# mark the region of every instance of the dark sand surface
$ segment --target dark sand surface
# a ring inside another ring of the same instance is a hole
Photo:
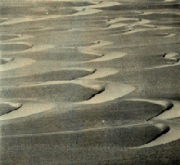
[[[42,1],[2,0],[0,4],[0,41],[1,56],[0,61],[0,124],[1,130],[0,143],[1,165],[32,164],[42,165],[67,164],[93,164],[112,165],[116,164],[131,165],[180,165],[179,153],[180,137],[180,90],[179,85],[180,59],[180,31],[179,27],[180,5],[177,0],[170,1],[166,0],[129,0],[125,1],[119,0],[112,1],[108,0],[101,1],[97,0],[76,1],[66,0]]]

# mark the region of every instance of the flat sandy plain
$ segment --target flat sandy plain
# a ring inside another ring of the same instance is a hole
[[[1,131],[0,140],[1,164],[6,165],[36,165],[74,164],[131,165],[180,165],[180,83],[180,60],[180,4],[178,0],[125,0],[103,0],[89,0],[81,1],[71,0],[41,1],[1,0],[0,5],[0,88],[1,92],[0,99],[0,123]]]

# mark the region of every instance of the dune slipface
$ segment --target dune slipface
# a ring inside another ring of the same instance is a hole
[[[71,164],[98,164],[149,165],[178,164],[180,160],[180,135],[179,131],[180,125],[180,90],[179,86],[180,52],[179,9],[180,5],[178,0],[125,0],[107,0],[103,1],[97,0],[35,0],[31,1],[15,0],[3,0],[0,4],[0,96],[0,142],[1,164],[13,165],[18,164],[32,165]]]

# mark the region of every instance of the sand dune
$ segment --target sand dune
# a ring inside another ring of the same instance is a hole
[[[17,77],[5,79],[6,80],[1,80],[1,85],[8,85],[7,82],[11,82],[10,83],[15,85],[18,84],[20,85],[21,84],[29,82],[37,82],[52,81],[56,81],[73,80],[86,76],[93,74],[96,70],[95,68],[57,68],[53,71],[50,71],[38,72],[26,74],[22,76],[21,75],[17,75]],[[12,82],[14,83],[11,83]]]
[[[22,104],[20,103],[6,102],[1,102],[0,105],[0,116],[7,114],[13,111],[17,110],[22,107]]]
[[[109,61],[114,59],[121,58],[127,55],[127,53],[121,52],[110,52],[105,54],[104,55],[103,53],[101,57],[94,59],[86,62],[84,63],[95,62]]]
[[[42,44],[38,45],[31,44],[28,49],[16,51],[12,51],[12,49],[9,49],[9,51],[3,52],[3,55],[18,54],[27,53],[43,51],[49,49],[51,49],[55,47],[55,45],[46,44]],[[15,47],[15,49],[17,49],[16,46],[17,47],[16,43],[14,43]]]
[[[167,59],[171,59],[176,61],[179,60],[180,56],[179,53],[173,52],[168,52],[170,53],[166,53],[162,56]],[[179,57],[179,58],[178,59],[178,57]]]
[[[106,77],[110,75],[111,75],[115,74],[119,72],[120,71],[116,69],[104,68],[99,68],[95,70],[94,70],[93,74],[88,75],[82,78],[83,79],[96,79]]]
[[[27,144],[29,140],[34,144],[49,144],[51,138],[51,144],[55,144],[59,146],[79,146],[83,147],[88,146],[106,146],[133,147],[141,145],[152,139],[156,136],[162,132],[159,128],[150,124],[143,124],[141,125],[122,126],[116,127],[107,127],[93,128],[75,131],[71,131],[51,132],[47,133],[27,134],[12,135],[2,136],[0,137],[4,142],[5,144],[6,140],[10,141],[13,141],[13,144],[18,144],[21,140],[21,144],[25,143]],[[147,135],[145,137],[141,136],[143,135]]]
[[[0,50],[3,51],[11,51],[9,52],[17,51],[17,52],[26,50],[32,48],[33,45],[29,43],[23,42],[15,42],[17,43],[11,42],[3,42],[5,43],[1,43],[0,46]]]
[[[179,130],[180,124],[178,122],[172,121],[168,120],[170,121],[164,121],[161,123],[162,122],[158,122],[162,124],[160,125],[167,125],[166,128],[167,126],[167,130],[169,126],[170,130],[164,134],[163,134],[151,142],[148,143],[137,148],[141,148],[152,147],[164,144],[169,143],[176,140],[180,139],[180,134]],[[154,124],[158,125],[155,123],[157,123],[156,121],[154,122],[153,120]]]
[[[0,65],[5,64],[9,62],[14,60],[14,58],[0,58]]]
[[[11,40],[18,37],[20,36],[17,34],[1,34],[0,36],[0,40]]]
[[[5,114],[1,116],[0,115],[0,120],[8,120],[18,118],[24,117],[35,114],[45,111],[52,109],[56,107],[56,105],[52,103],[24,103],[23,105],[21,104],[20,103],[21,107],[19,107],[19,109],[15,111],[16,110],[13,110],[9,113]]]
[[[119,22],[121,22],[124,21],[122,22],[127,21],[137,21],[137,19],[135,18],[128,18],[122,17],[118,17],[116,18],[109,19],[105,22],[108,24],[113,24]]]
[[[76,49],[82,53],[86,54],[90,54],[100,56],[104,55],[102,54],[104,53],[99,53],[99,51],[95,49],[97,49],[101,47],[108,46],[106,45],[111,45],[112,43],[113,42],[98,40],[100,41],[95,41],[93,45],[84,47],[79,47]]]
[[[171,101],[173,105],[173,107],[168,111],[163,112],[163,113],[158,116],[152,119],[157,120],[163,120],[172,119],[180,117],[180,102],[179,101],[171,100]]]
[[[36,62],[35,60],[27,58],[16,58],[13,60],[11,60],[6,63],[2,65],[0,65],[0,71],[5,71],[15,69],[24,67],[28,65],[30,65]]]
[[[134,91],[135,89],[134,87],[129,85],[125,84],[110,82],[106,82],[102,83],[102,89],[99,91],[101,92],[96,94],[88,100],[86,101],[80,102],[77,104],[99,104],[104,102],[111,101],[124,96]]]
[[[168,67],[172,67],[179,66],[180,65],[180,61],[176,62],[174,62],[170,64],[158,66],[156,66],[149,68],[144,68],[147,70],[156,69],[160,69]]]
[[[171,101],[167,100],[162,100],[148,99],[128,99],[126,100],[134,101],[138,101],[143,102],[141,101],[146,102],[147,102],[155,104],[158,104],[162,106],[166,109],[171,109],[169,108],[173,107],[173,103]]]

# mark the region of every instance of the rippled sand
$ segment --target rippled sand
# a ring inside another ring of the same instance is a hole
[[[117,0],[112,1],[88,0],[84,1],[60,0],[50,1],[46,0],[22,1],[15,0],[7,1],[3,0],[0,4],[1,15],[0,22],[0,75],[0,120],[1,130],[0,143],[2,164],[104,164],[179,164],[179,153],[180,135],[179,131],[180,123],[180,97],[179,78],[180,61],[179,4],[178,0],[142,1],[129,0],[125,1]]]

